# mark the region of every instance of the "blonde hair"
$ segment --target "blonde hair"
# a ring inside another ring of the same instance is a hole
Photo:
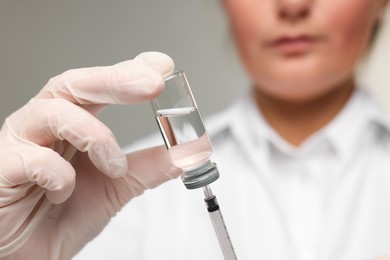
[[[372,94],[379,102],[386,111],[390,112],[390,78],[388,75],[388,69],[390,66],[390,5],[388,4],[380,18],[373,32],[373,37],[367,52],[367,55],[363,58],[359,67],[356,72],[356,76],[359,86],[370,91]]]

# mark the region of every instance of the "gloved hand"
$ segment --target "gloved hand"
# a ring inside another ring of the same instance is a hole
[[[0,258],[5,259],[69,259],[102,230],[109,221],[124,204],[147,189],[180,175],[180,170],[174,167],[164,147],[157,147],[125,155],[119,147],[111,130],[94,116],[108,103],[123,104],[131,104],[152,99],[162,91],[164,85],[163,78],[172,72],[174,67],[173,61],[165,54],[154,52],[140,54],[134,59],[111,66],[70,70],[51,79],[38,95],[20,109],[7,118],[0,132]]]

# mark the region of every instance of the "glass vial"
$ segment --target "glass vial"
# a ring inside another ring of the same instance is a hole
[[[180,71],[174,73],[165,79],[165,88],[161,95],[152,101],[152,105],[159,128],[169,153],[174,165],[183,170],[182,181],[188,189],[193,189],[202,187],[211,183],[219,178],[219,173],[216,167],[215,163],[210,162],[209,158],[212,153],[212,147],[197,106],[192,94],[188,81],[184,72]]]

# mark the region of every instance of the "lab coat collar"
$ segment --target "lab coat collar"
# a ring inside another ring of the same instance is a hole
[[[291,145],[278,135],[267,122],[257,107],[255,102],[249,92],[238,99],[236,103],[224,112],[225,116],[217,116],[218,122],[210,120],[212,124],[210,134],[211,137],[216,136],[223,131],[229,131],[238,144],[243,147],[243,151],[249,151],[251,157],[255,154],[259,160],[261,156],[265,161],[272,158],[271,150],[275,148],[291,156],[297,157],[308,153],[315,145],[323,145],[325,141],[338,155],[345,158],[351,155],[365,137],[368,131],[376,131],[372,129],[384,129],[382,132],[390,137],[390,119],[377,104],[377,102],[365,91],[357,88],[348,102],[335,118],[326,126],[311,136],[299,147],[295,147]],[[371,132],[368,136],[372,136]]]
[[[355,149],[358,149],[358,146],[368,138],[377,138],[379,133],[390,136],[390,119],[386,113],[381,109],[376,101],[367,91],[360,89],[356,89],[348,102],[335,118],[324,128],[324,133],[330,140],[340,155],[345,158],[353,154]],[[384,130],[379,132],[378,130]]]

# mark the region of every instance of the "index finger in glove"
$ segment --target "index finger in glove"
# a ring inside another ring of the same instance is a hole
[[[53,148],[57,140],[66,140],[78,150],[84,152],[88,152],[89,157],[98,169],[109,176],[113,177],[117,177],[125,174],[126,168],[126,159],[123,152],[117,143],[114,135],[110,129],[95,117],[80,107],[68,101],[61,99],[39,100],[33,99],[19,110],[7,118],[5,130],[11,133],[13,138],[19,140],[26,140],[38,145]]]
[[[128,104],[137,103],[151,99],[159,94],[162,90],[164,85],[163,78],[171,73],[174,68],[174,64],[171,58],[163,53],[155,52],[147,52],[142,53],[132,60],[125,61],[111,66],[75,69],[69,70],[51,79],[36,97],[36,99],[61,98],[77,104]]]

